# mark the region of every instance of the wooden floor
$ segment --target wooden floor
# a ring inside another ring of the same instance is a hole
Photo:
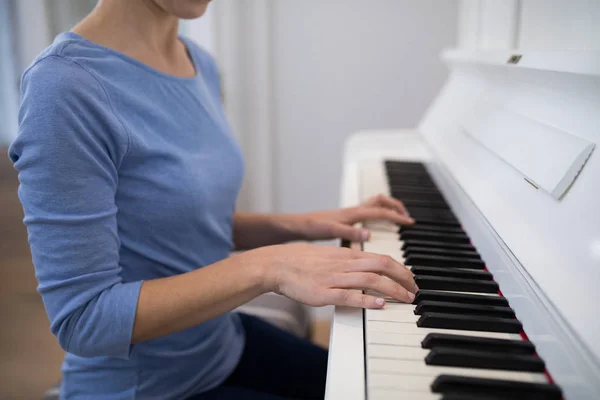
[[[27,242],[26,232],[22,222],[22,211],[17,195],[17,176],[7,156],[7,149],[0,147],[0,399],[38,400],[46,390],[60,379],[60,369],[63,353],[49,329],[49,325],[40,296],[36,293],[36,283]]]
[[[8,150],[0,147],[0,400],[38,400],[46,390],[60,379],[60,365],[64,354],[49,330],[49,325],[40,296],[36,293],[36,283],[27,242],[26,232],[22,222],[22,210],[17,195],[18,183],[16,173],[6,155]],[[321,321],[313,325],[313,338],[315,342],[327,346],[329,338],[329,321]]]

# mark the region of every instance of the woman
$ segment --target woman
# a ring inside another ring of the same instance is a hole
[[[351,227],[356,221],[379,218],[403,224],[412,222],[400,202],[381,195],[356,208],[299,215],[259,215],[233,212],[242,176],[242,162],[221,108],[218,74],[213,59],[191,42],[177,35],[179,18],[199,18],[207,8],[207,0],[101,0],[95,10],[70,32],[60,34],[23,75],[19,136],[8,151],[19,172],[21,197],[39,286],[54,333],[67,353],[63,368],[62,398],[136,399],[231,399],[323,398],[327,352],[249,316],[228,312],[262,293],[273,291],[307,304],[382,308],[385,300],[350,290],[365,287],[409,303],[417,289],[409,270],[389,258],[338,248],[282,242],[336,238],[367,240],[368,232]],[[227,258],[232,248],[251,251]]]

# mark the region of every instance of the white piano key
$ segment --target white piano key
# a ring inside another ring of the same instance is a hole
[[[385,308],[377,310],[369,310],[372,311],[384,312],[387,311],[409,311],[413,312],[416,307],[417,306],[415,304],[407,303],[389,303],[391,304],[386,304]]]
[[[396,390],[398,394],[412,393],[426,393],[433,394],[431,391],[430,386],[433,381],[431,377],[414,375],[412,376],[402,376],[395,373],[384,373],[376,371],[369,372],[367,379],[369,394],[371,390],[385,389],[392,390]],[[406,396],[409,400],[413,397]]]
[[[373,196],[382,193],[389,194],[389,186],[385,166],[379,161],[372,161],[368,162],[362,162],[360,170],[360,197],[363,202]]]
[[[413,311],[414,307],[413,305],[413,309],[397,310],[390,309],[374,310],[368,310],[371,311],[377,311],[375,312],[367,312],[366,317],[367,321],[378,321],[401,322],[411,322],[415,324],[420,317],[420,315],[415,315]]]
[[[366,325],[366,330],[368,333],[373,332],[382,332],[393,333],[403,335],[418,335],[423,337],[430,333],[442,333],[464,335],[468,335],[474,332],[479,334],[476,336],[489,337],[519,340],[521,335],[517,334],[494,332],[474,331],[449,329],[427,328],[420,328],[414,323],[391,322],[377,321],[369,321]]]
[[[420,348],[422,340],[430,333],[430,329],[426,328],[419,328],[428,332],[421,334],[402,334],[386,332],[376,331],[369,329],[367,323],[366,339],[367,347],[373,344],[378,344],[392,346],[400,346],[404,347],[411,346]],[[469,331],[445,330],[435,330],[439,333],[453,334],[465,336],[488,338],[492,338],[518,340],[522,340],[521,336],[514,334],[499,333],[491,332]]]
[[[382,388],[374,387],[369,389],[369,400],[399,400],[403,399],[412,400],[442,400],[442,395],[433,393],[417,392],[411,392],[409,397],[406,392],[403,391],[399,392],[398,389],[394,389]]]
[[[365,243],[377,242],[381,242],[398,244],[400,240],[400,234],[397,230],[395,230],[390,227],[383,229],[373,225],[369,223],[366,227],[370,230],[371,234],[369,241]]]
[[[376,358],[369,356],[367,360],[367,369],[368,373],[377,372],[395,374],[406,376],[429,376],[433,379],[442,374],[448,374],[473,377],[495,379],[502,379],[529,382],[546,383],[548,378],[542,373],[534,373],[515,371],[507,371],[487,369],[468,368],[427,365],[423,360],[401,360],[380,358]]]
[[[363,250],[367,252],[380,254],[384,255],[395,256],[403,257],[403,252],[399,245],[395,244],[397,243],[382,241],[375,241],[371,242],[367,242],[363,243]]]
[[[374,230],[370,229],[371,234],[368,241],[363,243],[364,245],[377,244],[381,244],[394,245],[395,247],[402,248],[399,244],[400,239],[399,234],[389,231]]]
[[[363,250],[368,252],[386,255],[400,254],[400,256],[403,256],[403,252],[400,247],[395,244],[390,242],[380,241],[376,241],[372,242],[365,242],[363,245]]]
[[[373,232],[385,234],[393,234],[397,239],[399,236],[399,228],[396,224],[386,221],[367,221],[362,225]]]
[[[445,290],[437,290],[435,291],[448,293],[463,294],[469,294],[481,296],[492,297],[498,297],[500,296],[496,293],[491,293],[469,292],[451,291]],[[393,299],[383,296],[386,300],[390,299],[390,303],[395,303],[404,304]],[[368,294],[377,295],[378,293],[374,291],[370,290],[367,290],[366,293]],[[406,267],[410,269],[410,265]]]
[[[403,359],[408,360],[418,360],[423,361],[430,351],[429,349],[425,349],[413,346],[397,346],[378,344],[366,342],[368,343],[367,350],[367,356],[377,358]]]

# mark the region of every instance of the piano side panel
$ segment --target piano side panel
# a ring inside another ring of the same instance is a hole
[[[395,130],[393,131],[365,131],[356,133],[347,141],[344,151],[344,164],[340,197],[340,207],[347,207],[354,206],[370,196],[386,190],[383,186],[379,189],[378,185],[385,185],[385,182],[369,182],[369,187],[362,186],[360,178],[362,167],[374,161],[379,163],[386,158],[426,161],[432,156],[424,145],[421,137],[416,130]],[[326,392],[326,399],[330,400],[345,399],[365,399],[365,379],[364,336],[363,325],[364,313],[362,309],[353,309],[345,307],[336,307],[331,331]],[[361,246],[354,242],[352,246]]]
[[[511,252],[510,256],[524,266],[531,281],[554,307],[563,319],[592,353],[591,361],[596,367],[600,358],[600,320],[593,311],[600,302],[600,209],[600,155],[593,154],[575,183],[563,199],[558,201],[529,185],[518,172],[464,134],[461,128],[461,120],[483,95],[500,104],[509,104],[528,116],[577,135],[600,145],[600,132],[596,127],[600,126],[600,92],[597,78],[554,73],[539,73],[529,76],[515,70],[501,79],[492,68],[484,74],[477,69],[454,70],[449,80],[421,123],[420,129],[445,171],[467,195],[502,241],[503,247]],[[522,287],[506,285],[501,283],[507,297],[523,302],[523,306],[515,305],[516,310],[535,310],[525,304],[528,300],[523,297]],[[504,264],[498,263],[489,267],[499,280],[510,281],[516,274]],[[535,333],[535,323],[527,327],[528,315],[519,315],[529,333],[544,341],[545,326]]]
[[[365,389],[364,348],[363,315],[363,310],[346,307],[336,307],[331,327],[325,399],[331,400],[344,399],[354,399],[359,400],[364,399]],[[346,159],[344,164],[340,197],[341,207],[356,205],[360,200],[359,183],[359,166],[355,159],[353,151],[346,151]],[[360,244],[352,244],[352,247],[358,246],[360,249]]]

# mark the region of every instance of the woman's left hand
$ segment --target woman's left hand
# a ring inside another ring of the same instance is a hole
[[[294,230],[306,240],[326,240],[339,238],[357,242],[367,241],[371,235],[367,229],[352,227],[358,222],[375,220],[386,221],[402,225],[412,225],[415,221],[407,215],[406,207],[400,200],[381,194],[369,199],[359,206],[335,210],[309,213],[290,216],[293,220]]]

